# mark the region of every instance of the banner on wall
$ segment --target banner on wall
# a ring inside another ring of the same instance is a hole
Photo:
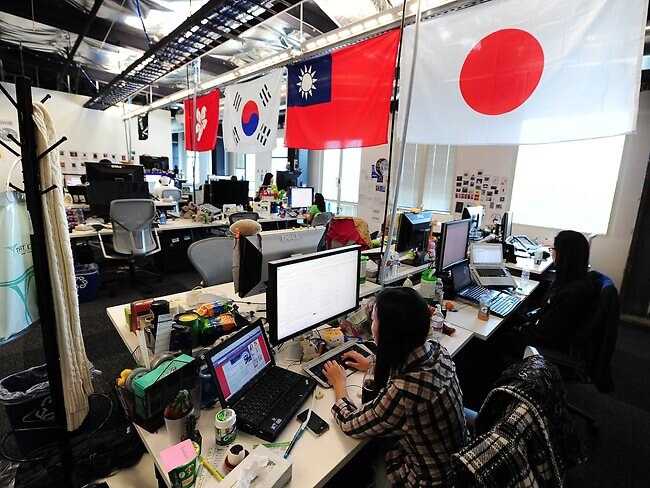
[[[503,0],[473,6],[423,23],[420,27],[410,110],[400,110],[400,126],[409,117],[406,140],[410,143],[465,145],[490,144],[534,144],[612,136],[634,131],[638,106],[640,71],[648,4],[647,0],[574,0],[570,2],[563,0]],[[415,29],[411,26],[405,29],[401,87],[409,85]]]
[[[149,133],[149,128],[148,113],[137,117],[138,131],[138,140],[147,140]]]
[[[374,146],[387,143],[390,106],[399,36],[399,29],[376,37],[288,67],[287,86],[287,115],[285,140],[288,148],[325,149]]]
[[[185,149],[191,151],[209,151],[215,148],[219,122],[219,110],[220,90],[217,89],[209,94],[196,98],[196,110],[194,110],[194,99],[184,100],[185,122]]]
[[[277,70],[269,74],[252,81],[226,87],[223,121],[224,146],[226,151],[238,153],[257,153],[270,151],[276,147],[276,140],[283,70]]]

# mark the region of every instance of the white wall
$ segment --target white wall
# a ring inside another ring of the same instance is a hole
[[[103,153],[115,154],[119,162],[122,155],[128,156],[125,125],[121,119],[122,111],[121,107],[112,107],[104,111],[86,109],[82,106],[88,99],[87,97],[49,90],[32,88],[32,97],[34,101],[40,100],[48,93],[52,96],[45,104],[55,123],[55,129],[58,136],[66,136],[68,140],[58,148],[64,151],[77,151],[81,159],[81,153],[86,152],[92,162],[92,153],[98,153],[101,160]],[[149,140],[139,142],[137,131],[137,121],[132,119],[130,125],[131,148],[135,153],[136,162],[140,154],[149,154],[155,156],[172,156],[171,130],[171,116],[168,111],[156,110],[149,113]],[[13,106],[1,96],[0,111],[0,122],[11,122],[11,127],[18,133],[17,117]],[[14,160],[14,156],[5,149],[0,146],[0,182],[5,182],[10,163]],[[15,88],[13,84],[2,84],[15,99]]]

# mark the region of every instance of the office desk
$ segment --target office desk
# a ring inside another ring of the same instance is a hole
[[[292,480],[289,485],[296,488],[322,486],[361,449],[365,442],[346,436],[336,425],[331,414],[331,408],[335,399],[333,389],[318,388],[323,394],[323,398],[314,401],[314,412],[327,421],[331,428],[317,439],[311,432],[306,432],[290,455],[292,465]],[[135,424],[136,429],[147,449],[151,453],[159,473],[164,473],[160,457],[160,452],[171,445],[166,429],[162,428],[153,435]],[[124,312],[126,304],[107,308],[107,314],[131,354],[138,347],[136,335],[129,331]],[[219,408],[213,407],[202,410],[197,425],[202,434],[204,450],[214,446],[214,417]],[[440,341],[448,350],[453,357],[472,337],[472,332],[459,327],[453,336],[444,336]],[[356,403],[360,403],[361,384],[364,374],[357,372],[348,377],[349,396]],[[234,298],[234,286],[232,282],[206,288],[205,292],[219,295],[229,298]],[[250,451],[253,445],[264,441],[239,431],[236,442],[242,444]],[[276,442],[290,441],[299,425],[298,421],[289,423]],[[245,299],[253,303],[265,303],[265,294],[260,294]],[[188,293],[180,293],[160,298],[183,301]],[[240,306],[243,313],[253,309],[255,305],[245,305]],[[302,373],[301,364],[292,364],[291,369]],[[360,294],[367,292],[375,287],[362,287]],[[205,485],[219,487],[214,479]],[[307,401],[298,411],[308,408]],[[169,485],[166,473],[163,477]],[[289,366],[279,361],[280,366]]]
[[[530,271],[531,277],[537,277],[541,275],[549,269],[553,265],[553,261],[550,257],[542,261],[542,263],[538,265],[534,264],[534,258],[530,257],[526,258],[517,256],[517,263],[505,263],[505,265],[508,269],[520,272],[527,266]]]
[[[488,321],[478,320],[478,308],[477,304],[460,299],[456,301],[458,312],[448,312],[446,319],[452,325],[472,332],[474,336],[482,340],[487,340],[501,325],[507,318],[501,318],[491,314]],[[540,284],[535,281],[529,281],[528,285],[522,290],[525,295],[530,295]],[[515,281],[520,285],[520,277],[514,277]]]

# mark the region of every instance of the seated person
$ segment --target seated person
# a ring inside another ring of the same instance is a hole
[[[315,216],[326,211],[326,207],[323,195],[320,193],[315,193],[314,195],[313,204],[307,213],[303,215],[303,218],[306,222],[311,223]]]
[[[462,397],[453,362],[447,350],[438,343],[426,340],[429,332],[429,309],[421,296],[412,288],[399,287],[384,289],[377,297],[372,316],[372,333],[378,347],[374,367],[376,397],[360,406],[353,404],[347,391],[345,370],[337,363],[330,361],[325,364],[323,372],[334,388],[336,402],[332,408],[333,416],[345,434],[357,438],[380,437],[386,445],[385,459],[378,459],[375,470],[375,487],[389,486],[412,487],[442,487],[451,485],[451,455],[461,449],[467,438]],[[342,358],[351,366],[362,371],[368,370],[372,362],[355,352],[349,352]]]
[[[272,173],[268,172],[264,176],[262,184],[258,190],[257,195],[258,197],[260,194],[262,189],[264,189],[273,185],[273,181],[274,177]]]
[[[164,189],[171,189],[175,188],[173,181],[170,177],[166,176],[161,176],[156,183],[152,192],[152,196],[158,200],[163,200],[162,193]]]
[[[567,352],[581,325],[590,318],[597,295],[596,290],[588,274],[589,252],[589,243],[583,234],[569,230],[557,233],[551,253],[556,269],[556,275],[543,300],[542,306],[512,331],[506,331],[503,335],[504,347],[515,357],[520,358],[526,345],[530,345]]]

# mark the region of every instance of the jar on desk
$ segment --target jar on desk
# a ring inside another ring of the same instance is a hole
[[[366,281],[367,273],[367,263],[368,259],[367,256],[362,255],[360,259],[359,276],[359,283],[363,285]]]

